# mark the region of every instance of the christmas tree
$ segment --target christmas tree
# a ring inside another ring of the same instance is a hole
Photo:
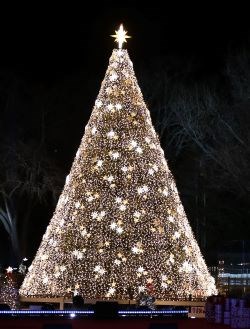
[[[15,309],[18,308],[19,304],[18,282],[18,279],[13,272],[13,270],[10,266],[6,269],[6,273],[0,274],[0,303],[3,303],[8,305],[11,309]]]
[[[121,47],[128,36],[121,26],[115,35],[119,48],[113,50],[103,82],[84,135],[53,216],[44,235],[38,251],[20,290],[22,296],[68,296],[72,294],[81,294],[84,298],[101,299],[135,299],[142,293],[148,293],[148,285],[157,299],[170,299],[186,297],[191,294],[195,296],[206,296],[216,292],[214,281],[210,275],[193,234],[179,197],[173,177],[169,169],[138,84],[133,69],[133,65],[126,50]]]

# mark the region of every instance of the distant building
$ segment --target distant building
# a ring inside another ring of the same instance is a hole
[[[222,294],[239,296],[250,295],[250,241],[243,240],[241,241],[232,241],[228,242],[218,254],[218,266],[212,266],[210,269],[211,274],[215,277],[217,287],[220,293]]]

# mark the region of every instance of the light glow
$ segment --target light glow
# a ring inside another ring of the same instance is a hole
[[[13,268],[9,266],[10,267],[6,268],[6,272],[8,273],[12,273],[13,272]]]
[[[11,309],[13,310],[0,311],[0,315],[1,315],[13,317],[13,315],[20,315],[20,316],[24,315],[28,316],[31,315],[32,317],[36,315],[39,316],[47,315],[62,316],[69,316],[73,314],[80,316],[92,316],[96,313],[95,312],[94,310],[88,310],[84,311],[74,310],[74,313],[72,313],[72,310],[15,310]],[[187,316],[188,314],[188,310],[146,310],[142,311],[134,310],[125,311],[123,310],[119,310],[118,313],[119,316],[133,316],[137,315],[140,316],[145,315],[143,316],[162,315],[173,315],[182,314]]]
[[[119,43],[118,44],[118,48],[121,49],[124,42],[128,42],[126,40],[127,38],[131,38],[132,37],[127,35],[127,30],[126,32],[123,28],[123,25],[121,24],[118,31],[115,31],[115,35],[110,35],[115,38],[115,42]]]

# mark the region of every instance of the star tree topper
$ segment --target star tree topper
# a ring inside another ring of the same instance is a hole
[[[127,38],[131,38],[132,37],[127,35],[127,30],[126,32],[123,28],[123,26],[121,23],[119,30],[117,31],[115,31],[115,35],[110,35],[115,38],[115,42],[119,43],[118,44],[118,48],[121,49],[124,42],[128,42],[126,40]]]

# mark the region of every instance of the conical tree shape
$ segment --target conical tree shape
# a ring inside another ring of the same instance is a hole
[[[52,219],[47,229],[35,258],[20,290],[22,296],[67,296],[73,292],[81,294],[85,298],[109,298],[123,299],[136,298],[140,292],[150,291],[158,299],[182,298],[190,294],[194,295],[205,296],[216,292],[214,281],[208,271],[192,232],[179,197],[174,180],[170,172],[157,136],[151,122],[150,114],[145,104],[133,70],[132,63],[125,49],[115,49],[112,54],[107,71],[85,132]]]
[[[19,299],[18,290],[18,285],[13,274],[14,273],[8,273],[6,274],[0,274],[0,303],[4,303],[8,305],[11,309],[15,309],[18,308],[19,304],[18,299]]]

